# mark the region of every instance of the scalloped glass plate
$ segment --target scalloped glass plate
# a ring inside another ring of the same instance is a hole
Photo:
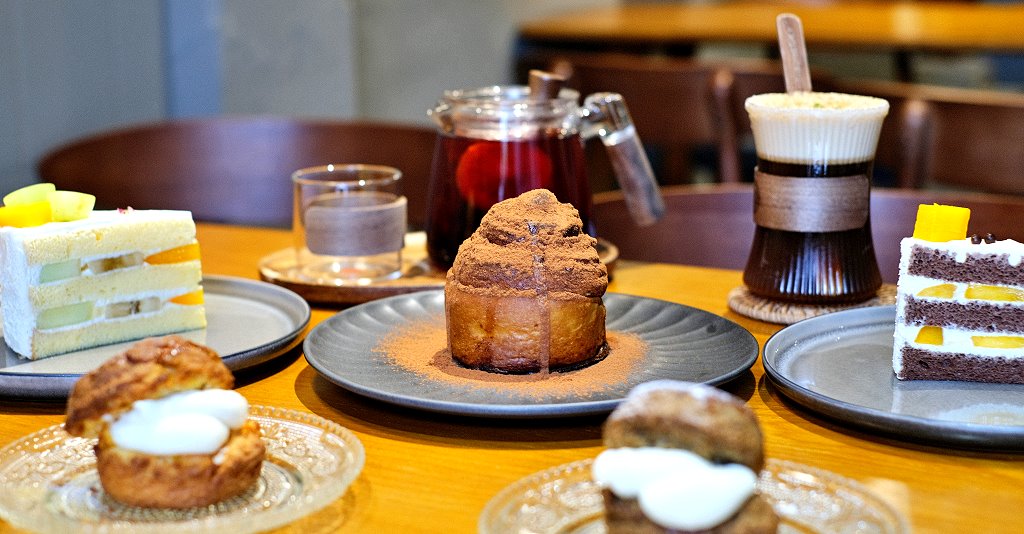
[[[95,467],[94,440],[69,436],[60,424],[36,432],[0,449],[0,515],[14,526],[40,532],[121,532],[144,533],[171,532],[228,532],[239,534],[275,528],[317,511],[339,498],[360,473],[365,461],[365,451],[357,437],[341,426],[311,414],[271,407],[251,406],[250,416],[260,424],[268,454],[260,478],[251,488],[241,495],[207,507],[179,510],[130,507],[114,501],[102,490]]]
[[[781,519],[779,533],[844,532],[863,534],[901,534],[909,531],[905,520],[885,502],[858,483],[829,472],[786,461],[768,460],[758,482],[758,489],[772,504]],[[591,458],[555,467],[526,477],[505,488],[490,500],[481,514],[478,526],[481,534],[501,533],[540,534],[594,534],[605,533],[603,501],[600,487],[591,478]]]

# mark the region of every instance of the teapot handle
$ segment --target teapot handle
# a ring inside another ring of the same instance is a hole
[[[626,204],[633,220],[640,226],[648,226],[654,224],[664,214],[664,203],[650,165],[625,104],[621,95],[614,93],[595,93],[585,99],[583,107],[583,127],[581,133],[584,139],[598,135],[605,146],[617,180],[624,194]]]

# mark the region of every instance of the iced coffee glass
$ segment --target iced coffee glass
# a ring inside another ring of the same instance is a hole
[[[889,106],[885,100],[871,97],[833,93],[797,92],[781,94],[763,94],[750,97],[745,104],[752,126],[756,151],[754,217],[756,228],[752,249],[744,273],[744,282],[751,293],[762,298],[802,303],[826,304],[864,301],[874,296],[882,283],[874,252],[870,224],[870,190],[872,169],[880,130]]]

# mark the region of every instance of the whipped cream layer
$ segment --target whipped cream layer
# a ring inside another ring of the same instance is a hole
[[[744,103],[750,119],[758,158],[784,163],[805,164],[822,163],[837,164],[863,162],[873,160],[883,121],[889,110],[888,102],[879,98],[838,93],[798,92],[794,93],[770,93],[751,96]]]
[[[215,454],[227,441],[231,431],[240,428],[248,418],[248,402],[242,395],[232,390],[209,389],[179,392],[162,398],[135,401],[131,409],[110,424],[110,435],[116,445],[121,448],[156,456],[195,454]]]
[[[751,469],[739,464],[716,465],[688,450],[651,447],[607,449],[595,459],[592,470],[594,480],[622,499],[636,499],[643,513],[653,522],[663,527],[688,531],[706,530],[724,522],[737,513],[755,492],[758,477]]]

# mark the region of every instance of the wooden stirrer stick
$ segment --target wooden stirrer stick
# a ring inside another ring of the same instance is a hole
[[[801,21],[795,14],[784,13],[777,16],[777,29],[780,52],[783,63],[786,89],[788,93],[799,92],[810,92],[812,89],[805,42]]]

